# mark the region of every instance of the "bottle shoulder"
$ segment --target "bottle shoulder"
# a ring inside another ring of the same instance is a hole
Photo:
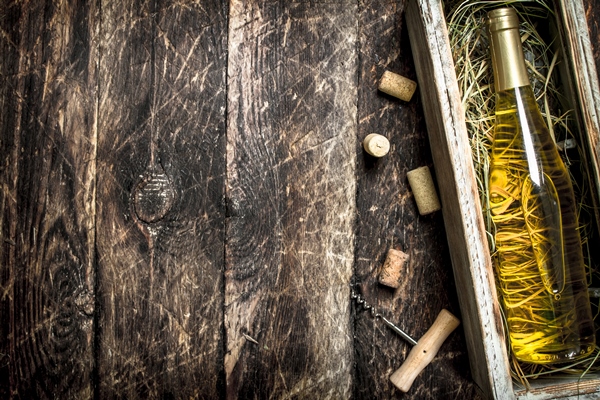
[[[531,86],[525,86],[501,91],[496,93],[496,108],[495,110],[496,124],[501,123],[503,118],[517,118],[517,124],[521,126],[526,125],[537,132],[548,132],[547,126],[535,97]]]
[[[564,167],[558,167],[563,164],[554,142],[539,108],[532,90],[530,86],[511,89],[497,93],[496,116],[492,154],[492,163],[495,164],[499,159],[516,160],[524,159],[524,164],[519,161],[511,164],[519,165],[523,168],[529,170],[531,174],[537,175],[548,169],[552,170],[552,176],[559,172],[564,173]]]

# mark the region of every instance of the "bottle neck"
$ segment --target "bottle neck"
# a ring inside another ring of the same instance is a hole
[[[496,92],[504,91],[512,88],[526,86],[530,84],[524,58],[519,30],[519,22],[516,12],[511,8],[502,8],[491,11],[488,15],[488,25],[490,36],[490,44],[495,85]]]

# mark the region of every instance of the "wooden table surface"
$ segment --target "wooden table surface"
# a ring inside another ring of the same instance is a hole
[[[419,217],[405,173],[422,165],[433,166],[418,92],[409,103],[378,93],[377,80],[386,69],[417,79],[403,16],[405,0],[285,1],[49,0],[45,1],[4,1],[0,7],[0,314],[0,398],[92,398],[389,399],[477,399],[461,326],[453,333],[407,394],[400,393],[388,380],[410,351],[410,345],[351,301],[351,289],[355,286],[378,311],[418,339],[443,307],[460,316],[441,212]],[[377,273],[391,247],[410,254],[400,288],[394,291],[377,283]],[[391,153],[378,161],[362,151],[361,140],[372,131],[389,137]],[[586,0],[592,43],[599,40],[600,4]]]

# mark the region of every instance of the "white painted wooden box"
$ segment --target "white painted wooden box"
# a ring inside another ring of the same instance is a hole
[[[409,0],[405,14],[434,161],[448,239],[473,377],[486,396],[491,399],[548,399],[561,398],[600,399],[600,374],[590,374],[580,381],[578,377],[531,380],[531,388],[528,392],[511,380],[502,322],[494,282],[490,253],[488,247],[463,109],[450,48],[442,0]],[[592,54],[584,7],[580,0],[555,0],[557,26],[562,38],[566,59],[571,63],[568,74],[579,104],[583,133],[588,139],[590,167],[598,189],[598,167],[600,158],[599,127],[600,93],[596,68]]]

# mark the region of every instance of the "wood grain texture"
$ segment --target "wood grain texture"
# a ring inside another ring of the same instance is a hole
[[[597,400],[600,396],[600,388],[598,379],[585,380],[579,380],[573,377],[567,377],[560,380],[543,378],[531,382],[531,387],[528,391],[522,388],[515,388],[516,400],[550,400],[557,399],[580,400]]]
[[[95,117],[95,86],[97,50],[94,41],[98,19],[95,4],[83,2],[56,3],[49,1],[6,3],[0,6],[0,46],[2,57],[0,64],[0,142],[1,226],[0,261],[0,318],[3,324],[0,339],[0,398],[49,398],[84,399],[92,396],[94,284],[94,206],[96,134]]]
[[[352,276],[356,146],[356,3],[352,1],[298,2],[235,0],[230,3],[228,93],[228,206],[225,305],[227,398],[349,398],[352,385],[352,328],[349,315],[350,280]]]
[[[416,81],[414,66],[405,25],[403,1],[360,1],[359,24],[360,28],[359,41],[358,143],[371,132],[384,134],[391,142],[390,154],[380,159],[375,159],[358,148],[356,253],[355,257],[356,277],[364,296],[382,315],[391,320],[417,340],[427,331],[442,308],[448,308],[460,316],[445,236],[441,212],[426,216],[420,216],[406,176],[408,171],[426,165],[431,166],[432,160],[419,97],[419,88],[411,101],[407,103],[377,91],[378,80],[386,69]],[[355,311],[356,384],[354,396],[358,399],[411,398],[430,399],[466,397],[474,399],[476,388],[469,381],[468,371],[459,368],[468,361],[463,351],[464,339],[460,328],[449,337],[435,360],[419,375],[409,393],[403,394],[392,385],[389,378],[406,358],[412,347],[381,322],[374,319],[359,307]],[[390,247],[408,253],[409,258],[403,269],[400,287],[395,290],[378,284],[377,277]]]
[[[558,1],[556,7],[559,18],[559,30],[564,39],[563,44],[568,62],[566,67],[572,78],[568,87],[579,107],[578,114],[582,121],[581,131],[584,137],[582,141],[589,150],[586,158],[588,174],[591,186],[595,188],[593,195],[594,203],[597,208],[600,195],[600,117],[597,112],[600,107],[600,98],[599,79],[590,38],[584,3],[582,0],[574,0],[570,1]],[[600,219],[599,211],[596,211],[596,220]]]
[[[467,147],[460,137],[427,139],[425,123],[437,134],[458,119],[451,87],[437,94],[428,88],[433,79],[420,77],[424,70],[440,82],[449,70],[447,57],[434,58],[443,47],[442,29],[417,33],[417,43],[434,43],[434,53],[409,43],[405,10],[417,0],[331,1],[171,0],[3,1],[0,11],[0,398],[208,398],[404,398],[417,399],[478,398],[466,359],[466,345],[499,366],[497,326],[488,324],[465,335],[462,328],[493,319],[490,303],[464,302],[464,298],[486,299],[486,291],[461,292],[463,313],[459,314],[449,258],[466,269],[456,276],[457,285],[489,284],[470,199],[477,197],[462,184],[469,179],[460,154]],[[350,288],[354,281],[371,304],[418,340],[445,306],[463,320],[407,394],[400,394],[388,380],[411,349],[400,337],[351,303]],[[454,230],[447,246],[441,213],[419,217],[405,172],[421,165],[432,167],[440,185],[446,226]],[[377,80],[386,68],[420,81],[417,93],[408,104],[377,92]],[[377,284],[377,274],[389,247],[398,247],[410,255],[398,291]],[[359,143],[372,131],[386,135],[392,144],[390,153],[377,161],[365,154]],[[537,387],[519,398],[547,398],[557,391],[595,396],[595,385],[566,383],[561,387]],[[596,19],[600,3],[584,1],[594,59],[598,62]],[[491,377],[478,363],[470,371],[478,380]],[[500,396],[505,380],[488,383]],[[448,211],[449,199],[458,199],[462,208]],[[428,23],[440,24],[438,15],[429,11]],[[456,252],[456,245],[467,241],[468,252]],[[424,121],[434,107],[444,113]],[[438,167],[430,153],[450,168]]]
[[[584,8],[586,21],[590,38],[590,43],[591,49],[596,66],[596,72],[600,71],[600,8],[598,5],[596,0],[582,0],[582,4]],[[598,79],[600,79],[599,75]]]
[[[99,398],[218,398],[223,384],[223,353],[222,346],[224,223],[226,69],[226,3],[217,1],[185,2],[140,1],[102,2],[98,163],[98,209],[97,232],[99,290],[98,393]]]

